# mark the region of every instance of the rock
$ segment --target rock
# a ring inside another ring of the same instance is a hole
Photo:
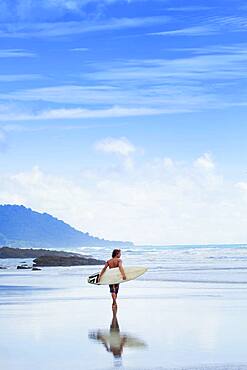
[[[79,257],[73,256],[69,257],[51,256],[42,256],[37,258],[33,261],[35,267],[38,266],[48,267],[49,266],[75,266],[94,265],[102,265],[106,262],[104,261],[91,258]]]
[[[41,271],[42,269],[37,267],[33,267],[32,270],[33,271]]]
[[[7,269],[7,267],[0,266],[0,270],[3,269]]]
[[[23,265],[19,265],[18,264],[17,269],[32,269],[32,267],[31,266]]]
[[[67,257],[68,256],[82,256],[81,254],[77,253],[62,251],[55,250],[39,249],[35,249],[31,248],[27,249],[20,248],[4,247],[0,247],[0,257],[1,259],[12,258],[19,258],[24,260],[20,263],[22,264],[26,263],[25,259],[28,258],[37,258],[41,256],[48,255],[54,255]]]

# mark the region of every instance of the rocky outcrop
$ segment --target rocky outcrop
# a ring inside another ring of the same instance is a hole
[[[34,260],[34,267],[41,266],[39,267],[60,266],[76,266],[95,265],[102,265],[106,262],[105,261],[92,258],[81,257],[75,256],[66,257],[60,256],[42,256],[35,259]]]
[[[22,270],[32,269],[32,266],[23,265],[19,265],[18,264],[17,269],[24,269]]]
[[[15,258],[24,258],[22,259],[29,258],[37,258],[44,255],[49,256],[60,256],[64,257],[75,256],[83,256],[78,253],[67,252],[63,251],[52,250],[44,249],[34,249],[30,248],[28,249],[5,247],[7,246],[0,248],[0,259]],[[25,263],[25,260],[24,262],[21,263]]]
[[[105,263],[104,261],[95,259],[88,256],[82,256],[81,254],[69,252],[53,250],[41,249],[24,249],[18,248],[2,247],[0,250],[0,259],[9,258],[23,258],[23,260],[16,268],[25,270],[28,269],[33,269],[33,271],[37,271],[39,266],[73,266],[96,265],[101,265]],[[33,266],[28,265],[25,261],[24,258],[35,258],[33,262]]]

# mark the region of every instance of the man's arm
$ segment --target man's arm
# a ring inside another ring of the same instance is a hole
[[[108,262],[106,262],[105,265],[101,271],[99,275],[99,282],[102,276],[106,270],[108,266]]]
[[[119,269],[122,275],[124,281],[125,279],[126,281],[126,277],[125,272],[122,265],[122,261],[120,259],[119,264]]]

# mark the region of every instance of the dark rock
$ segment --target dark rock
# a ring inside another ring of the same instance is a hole
[[[42,269],[37,267],[33,267],[32,270],[33,271],[41,271]]]
[[[7,269],[7,267],[0,266],[0,270],[3,269]]]
[[[35,266],[41,266],[45,267],[52,266],[75,266],[94,265],[102,265],[106,262],[102,260],[97,260],[97,259],[73,256],[69,257],[51,256],[43,256],[36,258],[34,261]]]
[[[32,267],[31,266],[23,265],[19,265],[18,264],[17,269],[26,269],[24,270],[28,269],[32,269]]]
[[[0,258],[4,259],[7,258],[37,258],[41,256],[47,255],[56,256],[62,256],[66,257],[71,256],[82,256],[81,254],[77,253],[53,250],[41,249],[33,249],[31,248],[27,249],[17,248],[5,247],[1,247],[0,250]],[[22,264],[26,263],[26,261],[23,261]]]

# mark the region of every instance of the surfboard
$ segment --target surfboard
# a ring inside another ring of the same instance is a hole
[[[88,279],[88,283],[96,285],[106,285],[123,283],[137,278],[138,277],[144,274],[147,270],[148,269],[142,266],[131,266],[127,267],[123,266],[126,276],[126,280],[123,280],[121,273],[118,267],[117,268],[107,269],[99,281],[99,272],[89,276]]]

